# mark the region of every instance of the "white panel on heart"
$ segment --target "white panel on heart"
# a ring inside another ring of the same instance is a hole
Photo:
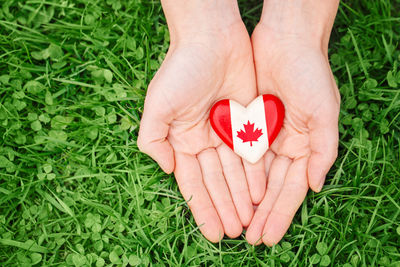
[[[267,150],[269,146],[268,136],[263,97],[259,96],[246,108],[234,101],[230,100],[230,106],[233,144],[233,148],[236,153],[251,163],[256,163],[263,155]],[[242,134],[253,134],[255,133],[258,137],[248,140],[241,139],[238,135],[243,130]],[[247,131],[245,130],[247,125]]]

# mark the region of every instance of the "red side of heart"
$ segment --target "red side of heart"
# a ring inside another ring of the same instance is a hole
[[[283,124],[284,117],[285,115],[285,111],[284,106],[280,99],[274,95],[266,94],[267,95],[263,95],[264,106],[265,110],[267,127],[268,131],[268,136],[269,144],[271,145],[277,136]]]
[[[226,144],[233,150],[232,128],[231,121],[230,108],[229,99],[223,99],[214,104],[210,112],[210,122],[214,130],[221,139]]]
[[[230,106],[229,99],[223,99],[214,104],[210,112],[210,122],[214,130],[224,143],[228,145],[233,150],[232,128],[231,121],[231,117],[230,110]],[[285,112],[283,103],[274,95],[267,94],[263,96],[264,107],[265,113],[266,123],[268,131],[268,137],[269,145],[271,145],[277,136],[282,126]]]

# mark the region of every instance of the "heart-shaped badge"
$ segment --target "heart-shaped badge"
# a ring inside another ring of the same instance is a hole
[[[285,113],[284,106],[278,97],[266,93],[255,98],[246,108],[234,101],[227,99],[221,100],[214,104],[210,112],[210,118],[211,126],[220,138],[237,154],[251,163],[255,163],[263,156],[278,134],[282,126]]]

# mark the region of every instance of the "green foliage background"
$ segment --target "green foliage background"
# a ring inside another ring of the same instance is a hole
[[[303,265],[334,266],[400,266],[400,200],[400,71],[399,67],[400,1],[342,1],[332,35],[329,52],[332,66],[342,97],[340,124],[340,151],[338,159],[329,174],[324,190],[320,194],[309,193],[282,242],[273,248],[249,246],[242,237],[234,240],[226,239],[219,244],[211,244],[202,237],[171,176],[165,175],[151,159],[137,151],[136,138],[147,85],[162,62],[169,45],[168,32],[159,2],[140,0],[113,1],[63,0],[0,0],[0,265],[9,266],[51,265],[100,266],[114,265],[147,266],[183,265],[272,266]],[[262,5],[258,0],[240,1],[244,21],[251,32],[258,19]]]

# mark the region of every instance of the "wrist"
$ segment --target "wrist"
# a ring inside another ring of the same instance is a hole
[[[224,36],[225,33],[228,33],[232,26],[242,22],[238,6],[236,0],[220,0],[216,1],[212,0],[161,0],[170,33],[171,43],[174,43],[186,40],[196,41],[196,40],[204,38],[212,38],[218,36]]]
[[[339,0],[328,0],[324,1],[318,0],[265,0],[262,14],[260,24],[278,35],[280,39],[285,38],[295,39],[308,45],[315,46],[324,51],[327,50],[329,39],[339,2]]]

